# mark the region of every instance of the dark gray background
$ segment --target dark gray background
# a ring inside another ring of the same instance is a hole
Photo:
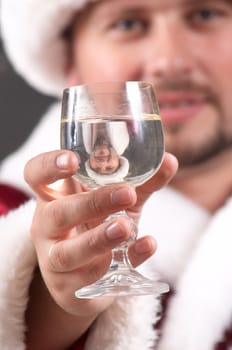
[[[11,65],[8,61],[4,52],[0,37],[0,161],[8,154],[15,150],[23,142],[37,122],[42,114],[53,100],[49,97],[40,94],[34,90],[21,79],[14,71]]]

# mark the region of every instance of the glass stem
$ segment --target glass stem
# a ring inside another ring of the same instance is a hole
[[[112,252],[112,258],[110,266],[110,271],[114,271],[119,269],[122,270],[127,270],[132,268],[128,255],[128,248],[126,244],[124,246],[117,248],[113,249]]]
[[[133,268],[130,262],[128,255],[128,249],[129,243],[135,240],[137,235],[137,227],[132,219],[127,215],[125,211],[119,211],[114,214],[110,215],[107,219],[107,221],[110,220],[114,219],[118,217],[124,217],[130,222],[131,226],[131,235],[129,240],[125,242],[121,243],[121,245],[117,247],[112,250],[112,260],[110,266],[110,271],[114,271],[118,269],[122,270],[122,269],[126,270],[131,269]]]

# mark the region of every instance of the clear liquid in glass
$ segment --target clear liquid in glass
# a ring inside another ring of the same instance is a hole
[[[89,188],[94,188],[114,183],[126,182],[134,186],[140,185],[149,179],[158,169],[162,161],[164,150],[164,139],[161,121],[159,115],[144,115],[137,119],[127,116],[120,117],[110,116],[102,116],[99,118],[83,117],[71,120],[64,117],[61,122],[61,148],[71,150],[77,154],[79,159],[79,169],[75,175],[81,182]]]

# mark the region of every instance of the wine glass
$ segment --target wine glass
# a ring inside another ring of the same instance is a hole
[[[145,82],[129,81],[125,82],[102,82],[85,85],[74,86],[64,90],[62,102],[61,133],[61,148],[71,150],[77,154],[79,159],[79,168],[74,177],[90,189],[95,189],[99,187],[117,183],[127,183],[133,186],[141,185],[154,175],[162,161],[164,153],[164,139],[161,120],[154,90],[152,84]],[[141,274],[131,266],[128,255],[128,246],[137,237],[137,225],[127,216],[126,211],[121,211],[107,217],[108,221],[120,216],[126,217],[130,223],[131,233],[129,241],[121,244],[112,251],[112,260],[108,272],[99,280],[92,284],[77,290],[74,294],[79,298],[93,298],[107,296],[113,296],[158,294],[167,292],[169,288],[166,283],[151,280]]]

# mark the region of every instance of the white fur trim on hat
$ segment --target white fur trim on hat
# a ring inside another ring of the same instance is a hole
[[[42,92],[49,95],[60,96],[62,91],[65,86],[65,71],[67,56],[67,44],[62,36],[63,31],[69,26],[75,14],[89,3],[98,0],[1,0],[0,22],[1,26],[1,34],[5,50],[15,69],[30,85]]]

